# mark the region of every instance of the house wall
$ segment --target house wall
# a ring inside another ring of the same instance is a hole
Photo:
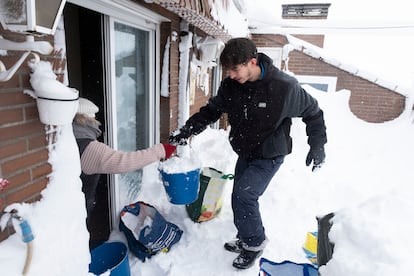
[[[30,80],[30,69],[25,61],[12,79],[6,82],[0,82],[0,177],[9,180],[10,184],[0,192],[0,212],[4,211],[5,207],[16,202],[34,202],[41,198],[40,192],[47,186],[48,176],[52,169],[48,161],[48,137],[53,140],[53,134],[45,134],[51,130],[40,122],[35,99],[23,93],[24,89],[31,89]],[[160,97],[160,142],[167,142],[170,132],[177,128],[178,116],[179,53],[179,40],[170,44],[169,79],[169,97]],[[166,17],[172,21],[161,24],[160,32],[160,67],[162,69],[165,44],[169,35],[175,30],[180,35],[180,17],[157,5],[145,3],[144,1],[135,1],[138,3]],[[40,56],[42,60],[50,61],[57,76],[61,81],[64,77],[57,72],[63,72],[67,60],[61,58],[59,53],[53,53],[49,56]],[[198,88],[195,93],[195,99],[190,108],[190,114],[197,112],[207,101],[210,96],[211,92],[206,96],[202,90]],[[21,52],[8,51],[8,56],[1,56],[0,60],[9,68],[19,59]],[[13,41],[24,41],[25,37],[19,34],[15,34],[4,30],[0,27],[0,35]],[[10,227],[0,233],[0,241],[6,239],[14,230]],[[190,30],[200,36],[205,36],[206,34],[190,25]],[[53,45],[53,35],[43,38],[37,38],[34,40],[47,40]]]
[[[178,127],[178,119],[179,93],[178,89],[179,83],[179,69],[180,55],[179,51],[180,35],[180,25],[181,19],[179,16],[156,4],[146,3],[142,0],[137,0],[136,2],[145,7],[154,11],[172,21],[161,24],[160,47],[160,68],[163,68],[163,60],[166,42],[168,37],[174,30],[178,35],[177,42],[171,42],[170,44],[169,77],[169,97],[160,97],[160,142],[168,142],[168,138],[171,132]],[[211,94],[211,90],[207,97],[200,88],[196,88],[194,102],[190,107],[190,115],[191,115],[198,111],[207,101]],[[203,37],[207,35],[202,31],[190,25],[189,30],[198,36]]]
[[[351,91],[349,102],[350,109],[357,117],[368,122],[379,123],[395,119],[402,113],[405,107],[405,97],[398,93],[392,91],[362,78],[351,74],[319,60],[305,55],[296,51],[290,55],[289,64],[289,69],[297,74],[304,75],[337,76],[337,90],[346,89]]]
[[[167,143],[169,134],[177,123],[177,114],[175,114],[174,110],[178,110],[178,94],[179,54],[178,56],[179,51],[178,47],[179,45],[178,41],[174,42],[171,42],[169,52],[170,57],[169,64],[169,97],[160,97],[160,140]],[[168,36],[174,31],[179,32],[179,18],[174,16],[171,23],[163,23],[161,27],[161,43],[160,68],[163,68],[163,58],[165,50],[165,45],[167,41]]]
[[[0,192],[0,212],[4,211],[5,207],[13,203],[20,202],[34,202],[41,198],[40,192],[45,188],[48,182],[48,175],[51,171],[51,167],[48,161],[48,152],[45,126],[40,122],[35,99],[23,93],[23,89],[32,89],[29,80],[30,69],[27,64],[29,57],[10,80],[5,82],[0,82],[0,177],[8,180],[10,184],[5,189]],[[50,61],[57,72],[62,72],[62,67],[65,63],[57,52],[49,56],[41,56],[42,60]],[[6,68],[10,68],[20,57],[23,52],[13,51],[8,51],[7,56],[1,56],[0,60],[5,64]],[[12,41],[21,42],[25,41],[25,36],[19,34],[15,34],[4,30],[0,27],[0,35],[4,38]],[[13,228],[7,228],[0,233],[0,240],[4,239],[13,232]],[[50,36],[45,38],[36,38],[36,40],[47,40],[53,44],[53,37]],[[61,78],[64,76],[56,74]]]
[[[199,111],[199,109],[205,105],[208,101],[212,94],[212,83],[211,85],[212,79],[212,69],[208,69],[209,76],[210,90],[207,94],[199,87],[196,86],[195,92],[194,95],[194,100],[192,104],[190,106],[190,116],[195,113]],[[208,35],[204,33],[204,32],[198,29],[195,29],[194,32],[197,37],[204,37]],[[201,59],[200,53],[195,49],[193,49],[193,53],[195,54],[198,59]]]
[[[337,76],[337,85],[336,90],[347,89],[351,91],[349,103],[350,108],[354,115],[365,121],[375,123],[379,123],[395,119],[402,113],[405,107],[405,97],[400,94],[345,71],[335,67],[321,60],[308,56],[301,52],[294,50],[289,55],[289,70],[298,75]],[[253,35],[252,38],[259,47],[282,47],[288,42],[284,36],[276,35]]]
[[[321,48],[323,48],[324,44],[324,35],[292,35],[295,37],[302,40],[317,46]]]

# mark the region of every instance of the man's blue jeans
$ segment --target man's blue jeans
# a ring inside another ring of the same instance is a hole
[[[273,159],[260,159],[250,160],[238,159],[235,168],[235,175],[232,196],[232,206],[234,218],[234,223],[238,231],[238,238],[239,238],[250,247],[260,246],[266,237],[260,213],[258,199],[263,194],[271,180],[280,167],[284,160],[284,156],[279,156]]]

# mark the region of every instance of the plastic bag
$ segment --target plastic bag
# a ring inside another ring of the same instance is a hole
[[[195,202],[186,205],[186,209],[189,216],[194,222],[201,222],[210,220],[220,213],[222,206],[222,193],[226,182],[234,177],[232,174],[224,174],[220,171],[213,168],[203,168],[200,177],[200,184],[198,196],[197,200]]]
[[[318,271],[315,267],[310,264],[302,263],[297,263],[289,261],[285,261],[278,263],[271,261],[265,258],[260,258],[260,270],[259,275],[262,276],[318,276]]]
[[[179,241],[183,232],[178,226],[168,221],[158,212],[156,208],[151,205],[141,201],[139,201],[123,208],[120,214],[119,230],[123,232],[127,239],[129,250],[142,261],[160,252],[168,252],[173,245]]]

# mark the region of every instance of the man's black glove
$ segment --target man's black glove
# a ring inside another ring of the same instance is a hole
[[[169,137],[169,144],[176,145],[174,146],[181,145],[187,145],[187,140],[191,135],[191,133],[189,127],[185,126],[183,126],[183,127],[172,132]]]
[[[324,148],[322,145],[321,147],[313,148],[311,148],[306,158],[306,166],[309,166],[312,162],[313,160],[313,164],[312,171],[314,171],[320,168],[323,164],[325,160],[325,153]]]

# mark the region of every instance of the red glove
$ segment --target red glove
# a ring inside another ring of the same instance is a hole
[[[176,150],[176,146],[169,144],[161,144],[164,146],[165,154],[165,159],[167,159],[171,157]]]

